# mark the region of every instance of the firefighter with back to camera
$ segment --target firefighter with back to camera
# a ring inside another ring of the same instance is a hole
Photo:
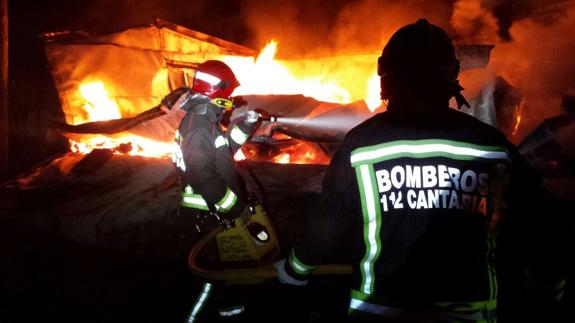
[[[371,118],[350,131],[332,160],[324,179],[320,199],[308,217],[308,229],[287,258],[275,264],[280,282],[295,285],[305,285],[316,266],[332,262],[344,250],[348,250],[353,268],[351,292],[347,318],[353,321],[430,322],[517,322],[517,294],[524,271],[530,275],[551,302],[560,299],[564,282],[557,245],[552,245],[554,236],[544,234],[547,220],[551,223],[552,215],[536,223],[544,199],[539,181],[513,145],[498,130],[448,106],[453,96],[460,107],[466,104],[458,81],[459,65],[450,36],[440,28],[421,18],[415,23],[400,28],[390,39],[378,60],[378,74],[381,80],[381,98],[388,101],[388,110]]]

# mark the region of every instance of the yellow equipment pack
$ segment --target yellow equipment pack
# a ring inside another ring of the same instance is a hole
[[[254,211],[250,221],[256,222],[262,225],[268,230],[269,236],[267,241],[263,243],[255,240],[250,234],[245,222],[239,217],[235,219],[235,227],[218,233],[216,236],[220,260],[224,262],[255,261],[259,261],[267,254],[278,246],[277,237],[269,220],[263,208],[259,203],[253,207]]]

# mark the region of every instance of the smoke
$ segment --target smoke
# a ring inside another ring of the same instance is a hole
[[[492,53],[491,66],[492,70],[503,77],[511,84],[519,89],[523,95],[521,127],[519,137],[523,137],[543,120],[561,113],[561,100],[563,96],[569,94],[573,95],[575,88],[575,62],[573,54],[575,53],[575,38],[573,34],[575,27],[575,6],[571,5],[563,11],[557,11],[551,15],[552,19],[542,19],[538,16],[523,19],[514,23],[509,30],[512,41],[497,44]]]
[[[568,8],[573,1],[555,1],[533,0],[518,1],[498,0],[316,0],[265,0],[199,0],[195,1],[179,0],[101,0],[80,4],[72,0],[58,0],[48,7],[49,13],[62,12],[51,22],[55,28],[58,22],[66,22],[69,29],[88,29],[92,26],[111,26],[115,29],[140,24],[158,17],[218,37],[257,49],[261,48],[272,39],[279,40],[279,58],[300,58],[350,53],[379,53],[392,33],[402,26],[423,17],[449,31],[457,43],[492,43],[496,45],[492,53],[489,71],[504,78],[524,95],[521,131],[525,134],[543,119],[561,113],[560,102],[562,96],[574,90],[575,69],[574,65],[575,41],[571,31],[575,29],[575,9],[557,10],[558,4]]]
[[[244,0],[244,16],[253,36],[252,47],[260,48],[271,39],[277,39],[281,48],[280,54],[299,57],[318,55],[329,55],[333,53],[379,52],[395,30],[406,24],[413,23],[419,18],[425,17],[432,22],[445,28],[449,27],[452,8],[450,0],[423,1],[419,0],[383,0],[336,1],[329,2],[317,0],[297,1],[266,1],[265,5],[256,0]]]
[[[127,28],[151,23],[154,19],[158,18],[217,37],[238,43],[243,43],[248,34],[242,13],[242,0],[165,0],[161,1],[155,0],[96,0],[92,1],[54,0],[54,4],[50,9],[54,14],[51,31],[55,29],[82,30],[100,33],[120,30]]]
[[[465,43],[478,44],[493,43],[499,41],[498,31],[499,27],[498,22],[492,12],[482,6],[483,0],[457,0],[453,6],[453,14],[451,18],[451,22],[453,29],[453,33],[454,41],[458,43]]]

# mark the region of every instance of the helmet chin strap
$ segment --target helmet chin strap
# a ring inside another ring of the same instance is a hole
[[[227,99],[219,98],[215,98],[210,101],[210,102],[215,105],[226,110],[230,110],[232,109],[234,105],[232,101]]]

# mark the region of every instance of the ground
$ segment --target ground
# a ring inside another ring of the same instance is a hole
[[[0,228],[1,289],[0,322],[36,322],[40,321],[55,322],[185,322],[198,296],[202,284],[189,273],[185,260],[151,261],[125,253],[121,254],[108,250],[101,250],[64,240],[20,223],[1,221]],[[245,322],[323,322],[332,318],[332,302],[343,302],[343,308],[347,299],[347,277],[336,277],[332,279],[318,279],[304,292],[299,288],[283,286],[273,280],[257,286],[247,286],[235,289],[245,295],[246,315]],[[208,323],[215,320],[214,316],[207,318]],[[213,309],[210,305],[205,310],[210,313]]]
[[[0,323],[50,322],[77,323],[152,322],[185,323],[201,290],[202,282],[191,275],[185,257],[166,259],[145,257],[141,251],[122,248],[98,248],[71,241],[20,222],[0,219]],[[231,288],[226,292],[241,294],[247,309],[245,319],[241,322],[277,322],[281,323],[310,322],[333,322],[347,309],[349,277],[328,276],[311,280],[309,286],[304,289],[282,285],[273,279],[259,285],[250,285],[239,288]],[[575,322],[573,291],[575,290],[573,257],[569,255],[569,262],[566,291],[560,314],[560,322]],[[548,315],[536,301],[524,304],[524,318],[516,322],[550,322]],[[210,315],[202,322],[216,322],[214,303],[210,302],[204,311]],[[556,205],[566,215],[573,214],[568,207],[572,200]],[[287,206],[272,200],[275,214],[282,215],[278,210],[288,210]],[[294,199],[301,202],[301,208],[305,209],[307,203],[301,195]],[[278,227],[294,227],[294,223],[279,223]],[[302,221],[285,216],[277,216],[297,223]],[[573,250],[573,239],[571,234],[568,250]],[[281,241],[291,241],[280,231]],[[567,223],[572,233],[573,221],[569,220]],[[294,212],[301,216],[303,211]]]

